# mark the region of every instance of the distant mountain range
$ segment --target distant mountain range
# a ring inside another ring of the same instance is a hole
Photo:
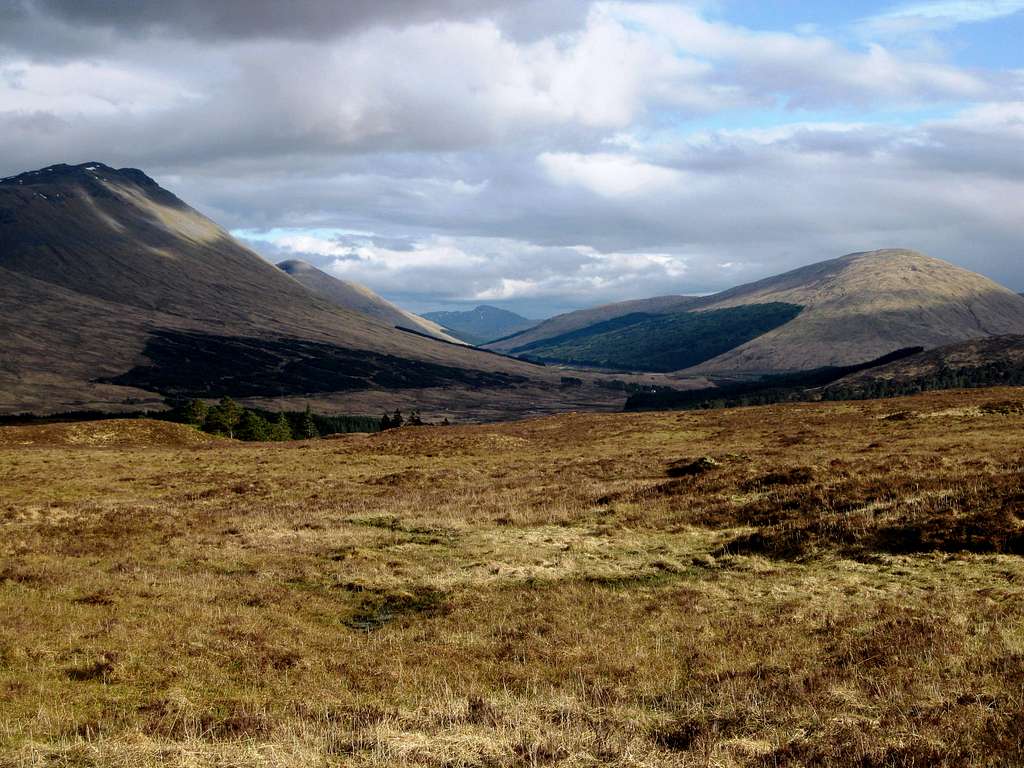
[[[459,341],[447,333],[437,323],[406,311],[387,301],[367,287],[357,283],[337,279],[303,260],[289,260],[278,263],[278,267],[312,292],[340,308],[356,312],[395,327],[406,328],[450,342]]]
[[[488,305],[480,305],[470,311],[440,311],[425,313],[423,317],[437,324],[450,334],[470,344],[481,345],[514,334],[524,331],[536,325],[538,321],[531,320],[510,311]]]
[[[392,317],[371,316],[315,291],[267,262],[137,169],[114,169],[99,162],[57,166],[0,179],[0,412],[126,407],[126,402],[159,402],[162,396],[218,396],[225,394],[271,397],[305,396],[311,393],[441,388],[465,389],[479,400],[484,392],[496,390],[495,400],[509,400],[508,389],[533,384],[558,389],[558,375],[532,365],[396,329]]]
[[[1024,298],[982,276],[910,250],[884,250],[852,254],[706,297],[671,296],[615,304],[553,318],[525,332],[487,345],[492,349],[537,360],[616,369],[658,371],[686,370],[708,374],[765,374],[857,364],[905,347],[933,348],[962,341],[996,335],[1024,333]]]

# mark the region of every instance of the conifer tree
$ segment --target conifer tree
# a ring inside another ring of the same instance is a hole
[[[258,441],[262,442],[269,441],[272,427],[270,423],[264,418],[253,411],[245,410],[242,416],[237,431],[238,439],[248,441]]]
[[[310,407],[307,403],[301,424],[299,437],[302,439],[314,439],[319,437],[319,433]]]
[[[291,426],[285,414],[281,411],[274,423],[270,426],[269,439],[273,441],[289,441],[293,439],[293,435]]]
[[[181,412],[184,423],[201,427],[205,422],[209,412],[209,408],[205,402],[197,398],[194,398],[186,403],[182,408]]]

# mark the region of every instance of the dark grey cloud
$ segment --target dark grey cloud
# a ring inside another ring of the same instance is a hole
[[[587,4],[575,1],[556,3],[539,0],[5,0],[0,5],[0,23],[25,23],[31,20],[50,20],[80,29],[84,27],[110,30],[123,35],[172,35],[200,40],[291,39],[323,39],[345,35],[379,25],[402,26],[454,19],[471,21],[482,18],[496,18],[506,23],[512,34],[529,36],[556,28],[567,28],[578,24]]]

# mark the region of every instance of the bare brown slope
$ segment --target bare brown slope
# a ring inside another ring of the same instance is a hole
[[[459,369],[502,372],[508,375],[549,379],[554,375],[515,361],[399,331],[318,298],[294,280],[232,239],[225,231],[135,169],[114,170],[97,162],[78,166],[58,166],[0,181],[0,332],[4,341],[0,353],[0,410],[52,410],[140,397],[139,390],[96,383],[147,361],[143,355],[156,330],[167,329],[220,335],[269,338],[290,337]]]
[[[915,346],[932,348],[986,336],[1024,333],[1024,299],[983,276],[913,251],[893,249],[851,254],[722,293],[702,301],[701,310],[773,302],[786,302],[806,307],[796,319],[699,367],[702,372],[775,372],[863,362],[900,348]]]
[[[448,342],[461,344],[462,342],[446,333],[440,325],[396,306],[363,285],[333,277],[305,261],[299,260],[288,260],[277,264],[278,268],[300,283],[311,292],[340,308],[356,312],[379,321],[389,326],[408,328]]]
[[[645,299],[624,301],[576,311],[556,316],[520,333],[485,345],[489,349],[504,352],[508,352],[535,342],[553,338],[602,322],[636,313],[642,313],[658,315],[686,311],[698,303],[700,299],[696,297],[670,295]]]

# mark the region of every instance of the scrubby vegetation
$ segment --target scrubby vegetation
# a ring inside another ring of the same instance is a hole
[[[803,310],[801,306],[774,302],[699,312],[687,312],[668,315],[632,314],[599,323],[571,332],[518,347],[512,351],[521,357],[542,362],[555,362],[614,369],[665,372],[681,370],[709,360],[792,320]]]
[[[848,396],[840,396],[841,388],[823,388],[852,374],[865,371],[920,354],[924,348],[913,347],[895,351],[877,359],[860,364],[847,366],[833,366],[794,373],[771,375],[740,381],[724,379],[713,381],[715,387],[682,391],[667,387],[656,390],[633,393],[627,400],[624,410],[631,411],[676,409],[681,410],[707,409],[822,400],[866,399],[862,395],[858,396],[851,390],[847,392]]]
[[[925,372],[902,379],[876,379],[846,384],[840,383],[826,388],[822,394],[824,399],[837,400],[867,399],[904,396],[924,392],[950,389],[1013,386],[1024,386],[1024,366],[1008,359],[1002,359],[981,364],[957,366],[942,364],[935,371]]]
[[[382,428],[382,420],[373,417],[350,415],[325,415],[312,413],[309,407],[302,411],[271,412],[263,409],[245,408],[230,397],[225,397],[212,405],[201,399],[181,400],[168,400],[166,410],[129,413],[111,413],[95,411],[83,411],[41,416],[32,414],[23,414],[0,416],[0,425],[22,425],[144,418],[190,425],[201,429],[207,433],[244,441],[284,441],[296,439],[306,439],[353,432],[379,432]]]
[[[334,441],[129,445],[89,441],[84,423],[71,442],[29,442],[32,427],[16,427],[0,448],[4,492],[0,516],[0,765],[131,766],[714,766],[978,766],[1024,764],[1024,445],[1024,394],[1005,389],[930,394],[901,400],[800,404],[689,413],[572,415],[490,426],[404,429]],[[103,433],[133,425],[104,421]]]

